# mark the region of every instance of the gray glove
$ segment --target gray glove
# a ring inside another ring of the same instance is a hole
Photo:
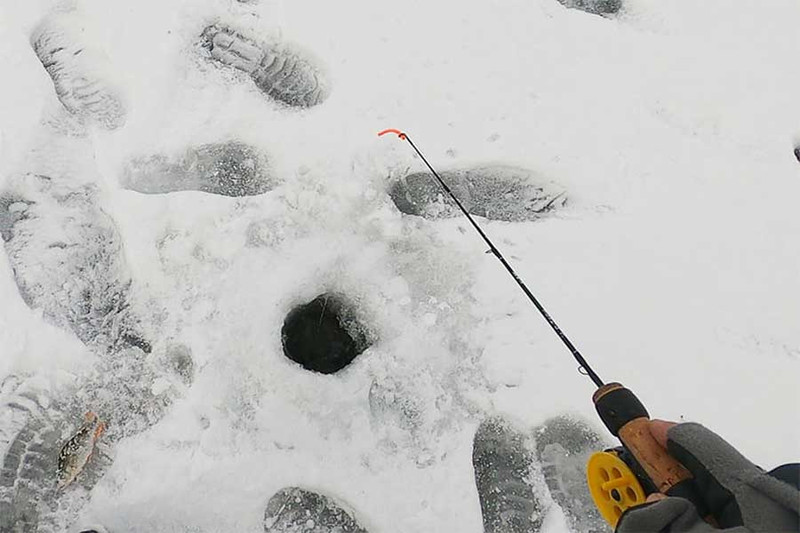
[[[690,470],[694,477],[696,486],[709,512],[721,529],[715,528],[701,518],[693,504],[682,498],[672,497],[626,510],[616,528],[616,533],[707,533],[723,531],[727,533],[771,533],[800,531],[800,495],[797,465],[787,465],[770,474],[753,464],[719,436],[699,424],[686,423],[673,426],[668,433],[667,447],[670,454]]]

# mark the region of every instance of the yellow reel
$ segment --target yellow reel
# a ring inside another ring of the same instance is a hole
[[[646,496],[638,480],[625,462],[612,452],[596,452],[590,458],[587,465],[587,480],[591,494],[596,506],[605,520],[614,528],[625,509],[645,503]]]

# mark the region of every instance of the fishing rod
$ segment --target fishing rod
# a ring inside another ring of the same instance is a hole
[[[505,258],[471,216],[441,177],[431,165],[409,137],[404,133],[394,129],[387,129],[377,134],[381,136],[387,133],[396,133],[401,140],[407,141],[429,169],[440,185],[455,202],[458,207],[488,246],[493,255],[498,259],[556,334],[566,346],[580,366],[598,387],[602,387],[604,384],[600,377],[596,374],[585,359],[526,285],[510,265]]]
[[[579,365],[579,370],[590,378],[597,387],[592,399],[600,418],[611,433],[621,441],[623,447],[594,453],[587,463],[587,480],[594,502],[605,519],[614,528],[625,509],[644,503],[647,495],[655,492],[686,498],[696,505],[701,516],[708,513],[698,494],[691,473],[659,444],[649,431],[649,413],[633,392],[616,382],[605,384],[523,281],[406,133],[391,127],[378,133],[378,137],[391,133],[406,141],[425,164],[440,186],[450,197],[500,262],[557,335]]]

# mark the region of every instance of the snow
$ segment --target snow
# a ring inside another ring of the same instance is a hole
[[[595,422],[591,382],[577,372],[574,360],[463,219],[429,221],[397,213],[386,193],[390,179],[425,169],[406,144],[374,133],[389,126],[406,130],[434,166],[442,170],[492,164],[526,167],[566,187],[570,204],[551,218],[525,223],[478,221],[604,380],[623,382],[638,394],[655,418],[703,421],[765,469],[797,459],[800,362],[800,255],[797,251],[800,168],[791,150],[800,132],[799,5],[796,1],[650,0],[628,0],[621,14],[609,19],[565,8],[554,0],[495,2],[287,2],[74,0],[68,8],[41,1],[0,3],[0,185],[33,167],[78,157],[80,168],[94,167],[102,207],[117,223],[138,301],[157,317],[165,338],[191,347],[196,379],[152,428],[116,443],[111,467],[93,490],[81,516],[116,531],[261,531],[264,505],[283,486],[308,486],[349,503],[369,532],[482,531],[470,460],[472,435],[482,417],[499,412],[527,429],[566,411]],[[86,137],[69,141],[83,149],[60,148],[42,122],[59,111],[52,82],[31,49],[28,37],[44,16],[66,9],[79,14],[81,40],[103,54],[93,71],[118,89],[127,108],[126,126],[110,132],[93,126]],[[196,192],[143,195],[120,188],[125,162],[142,155],[168,153],[233,137],[263,149],[280,186],[261,197],[232,198]],[[324,65],[331,82],[331,97],[312,109],[287,109],[264,97],[246,78],[205,61],[198,43],[203,27],[218,21],[308,50]],[[356,301],[379,342],[334,377],[307,373],[282,356],[279,331],[287,311],[327,290],[341,291]],[[95,357],[71,332],[55,327],[22,301],[5,254],[0,266],[0,377],[26,374],[50,387],[89,370]],[[410,424],[404,411],[374,417],[375,382],[415,414]],[[563,517],[553,510],[542,533],[567,531]]]

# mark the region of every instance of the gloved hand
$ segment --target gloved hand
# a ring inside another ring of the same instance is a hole
[[[727,533],[757,533],[800,532],[800,479],[800,465],[787,465],[769,473],[754,465],[723,439],[700,424],[692,423],[675,424],[656,420],[651,422],[650,429],[656,440],[693,474],[697,488],[711,514],[718,524],[719,530],[702,519],[692,503],[685,499],[655,494],[648,498],[648,503],[626,510],[617,525],[616,533],[707,533],[723,531]]]

